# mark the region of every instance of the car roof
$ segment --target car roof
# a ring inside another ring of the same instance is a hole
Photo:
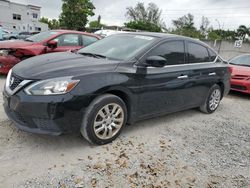
[[[127,32],[128,34],[137,35],[141,35],[154,37],[161,38],[178,38],[187,39],[191,39],[191,38],[178,35],[166,33],[162,33],[150,32]]]
[[[59,32],[61,34],[68,33],[83,34],[96,37],[99,38],[101,38],[99,36],[94,34],[80,31],[70,30],[63,30],[59,29],[61,30],[49,30],[52,32]]]
[[[120,34],[116,34],[119,35],[124,35],[128,34],[135,35],[140,35],[144,36],[155,37],[161,39],[172,39],[170,38],[175,39],[188,40],[188,41],[200,44],[210,49],[216,53],[214,49],[213,49],[207,44],[202,41],[201,41],[198,39],[196,39],[192,38],[179,35],[172,34],[166,33],[147,32],[126,32],[128,33]]]

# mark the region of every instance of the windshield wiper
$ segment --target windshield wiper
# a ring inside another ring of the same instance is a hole
[[[79,54],[92,57],[96,58],[100,58],[107,59],[107,57],[103,55],[92,53],[88,53],[83,52],[79,53]]]

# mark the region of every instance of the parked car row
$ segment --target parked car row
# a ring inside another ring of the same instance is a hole
[[[3,38],[1,39],[6,40],[15,40],[19,39],[17,40],[22,40],[27,38],[33,35],[39,33],[37,32],[16,32],[12,33],[7,33],[3,34]]]
[[[24,40],[2,41],[0,43],[0,73],[7,74],[12,67],[18,63],[28,58],[39,55],[48,53],[68,51],[71,50],[73,51],[89,45],[95,42],[101,38],[99,36],[87,33],[74,31],[62,30],[51,30],[53,31],[48,31],[37,34],[29,37]]]
[[[1,69],[6,74],[9,70],[4,91],[4,109],[9,118],[13,120],[18,128],[25,131],[36,133],[57,135],[74,131],[81,132],[82,136],[92,143],[101,145],[108,143],[117,138],[126,124],[132,124],[137,121],[148,118],[192,108],[198,108],[205,113],[213,113],[218,107],[222,98],[230,91],[230,70],[227,63],[222,60],[215,51],[202,42],[189,38],[174,35],[155,33],[124,33],[110,36],[98,41],[98,37],[91,34],[69,31],[50,31],[33,36],[22,42],[9,42],[0,44],[2,48],[0,62],[4,62]],[[68,50],[78,50],[73,52]],[[28,57],[40,55],[32,58]],[[6,68],[9,64],[13,65]]]

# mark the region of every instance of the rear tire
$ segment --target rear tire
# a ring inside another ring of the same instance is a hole
[[[101,145],[109,143],[116,139],[118,137],[127,121],[127,111],[125,103],[118,97],[114,95],[109,94],[105,94],[100,96],[93,100],[87,109],[84,115],[80,131],[83,137],[91,143],[94,144]]]
[[[199,107],[200,111],[204,112],[205,113],[210,114],[214,112],[215,112],[219,105],[222,97],[222,92],[220,91],[222,91],[219,85],[216,84],[212,86],[209,91],[208,95],[205,100],[203,104]]]
[[[16,40],[18,38],[12,37],[10,37],[9,40]]]

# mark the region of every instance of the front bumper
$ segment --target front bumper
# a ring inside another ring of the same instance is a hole
[[[231,79],[231,90],[237,91],[250,94],[250,80],[241,80]]]
[[[4,109],[7,115],[14,123],[18,128],[24,131],[33,133],[55,135],[59,135],[65,133],[79,132],[82,119],[84,111],[89,104],[91,100],[92,96],[78,97],[72,96],[71,94],[52,96],[30,96],[26,94],[22,90],[14,95],[8,95],[6,91],[3,92],[4,102]]]
[[[22,60],[20,60],[20,59],[16,57],[11,55],[6,55],[8,56],[0,56],[0,74],[8,74],[9,70],[13,67]]]

